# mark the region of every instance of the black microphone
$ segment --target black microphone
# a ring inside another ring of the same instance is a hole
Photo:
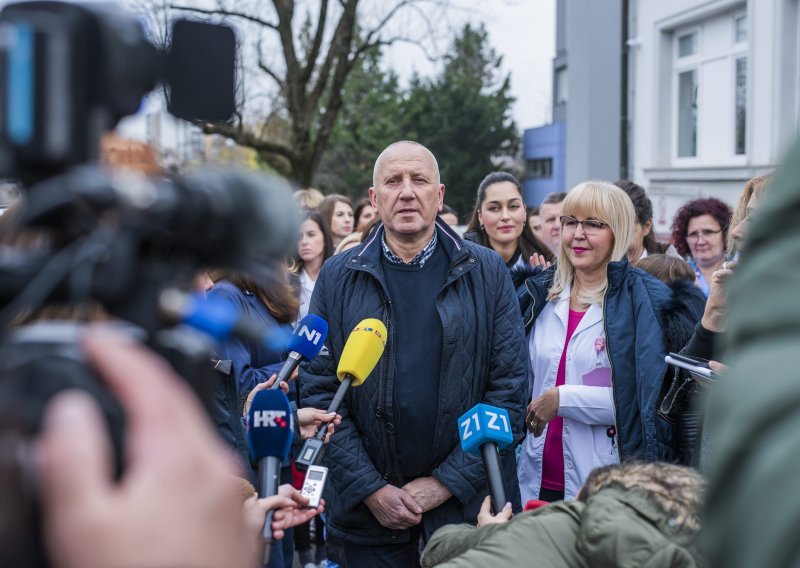
[[[513,442],[513,435],[511,431],[509,418],[506,410],[480,403],[476,405],[458,419],[459,433],[462,449],[466,452],[482,455],[486,475],[495,515],[499,513],[507,502],[498,448],[502,449]]]

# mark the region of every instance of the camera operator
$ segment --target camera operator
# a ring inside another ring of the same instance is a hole
[[[260,540],[260,525],[252,519],[262,519],[267,509],[276,509],[273,521],[275,535],[316,515],[317,509],[299,510],[306,501],[295,491],[284,488],[279,495],[242,507],[235,459],[214,434],[206,417],[188,386],[158,357],[125,339],[103,331],[89,331],[84,346],[89,360],[124,407],[128,418],[125,440],[127,468],[118,483],[113,482],[110,443],[98,408],[86,395],[76,392],[61,393],[48,406],[36,448],[46,546],[54,565],[90,567],[139,566],[255,566]]]

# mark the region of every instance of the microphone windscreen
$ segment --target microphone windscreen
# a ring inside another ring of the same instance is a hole
[[[501,449],[512,443],[513,437],[507,410],[480,403],[458,418],[459,437],[463,451],[476,454],[480,452],[480,447],[486,443],[493,442]]]
[[[322,318],[314,314],[308,314],[300,321],[290,337],[287,346],[289,352],[293,351],[299,353],[305,360],[310,360],[317,356],[324,344],[328,331],[328,323]]]
[[[342,352],[337,370],[337,375],[340,381],[348,374],[352,377],[351,386],[358,386],[362,384],[373,370],[381,356],[384,350],[387,338],[387,331],[385,325],[379,319],[369,318],[361,321],[353,330],[349,336]]]
[[[291,408],[288,398],[280,389],[260,390],[255,396],[251,405],[248,417],[247,436],[248,446],[251,456],[255,460],[267,457],[274,457],[284,460],[289,454],[293,436],[293,421]]]

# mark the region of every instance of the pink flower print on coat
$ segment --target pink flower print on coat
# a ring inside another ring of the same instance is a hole
[[[601,335],[595,340],[594,347],[598,355],[604,351],[606,347],[606,341],[604,335]]]

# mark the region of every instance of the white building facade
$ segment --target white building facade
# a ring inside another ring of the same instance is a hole
[[[672,218],[680,204],[695,197],[717,197],[734,206],[747,179],[774,170],[799,132],[800,118],[800,0],[631,0],[629,5],[628,74],[629,143],[628,150],[629,177],[646,188],[653,202],[655,230],[660,235],[668,234]]]

